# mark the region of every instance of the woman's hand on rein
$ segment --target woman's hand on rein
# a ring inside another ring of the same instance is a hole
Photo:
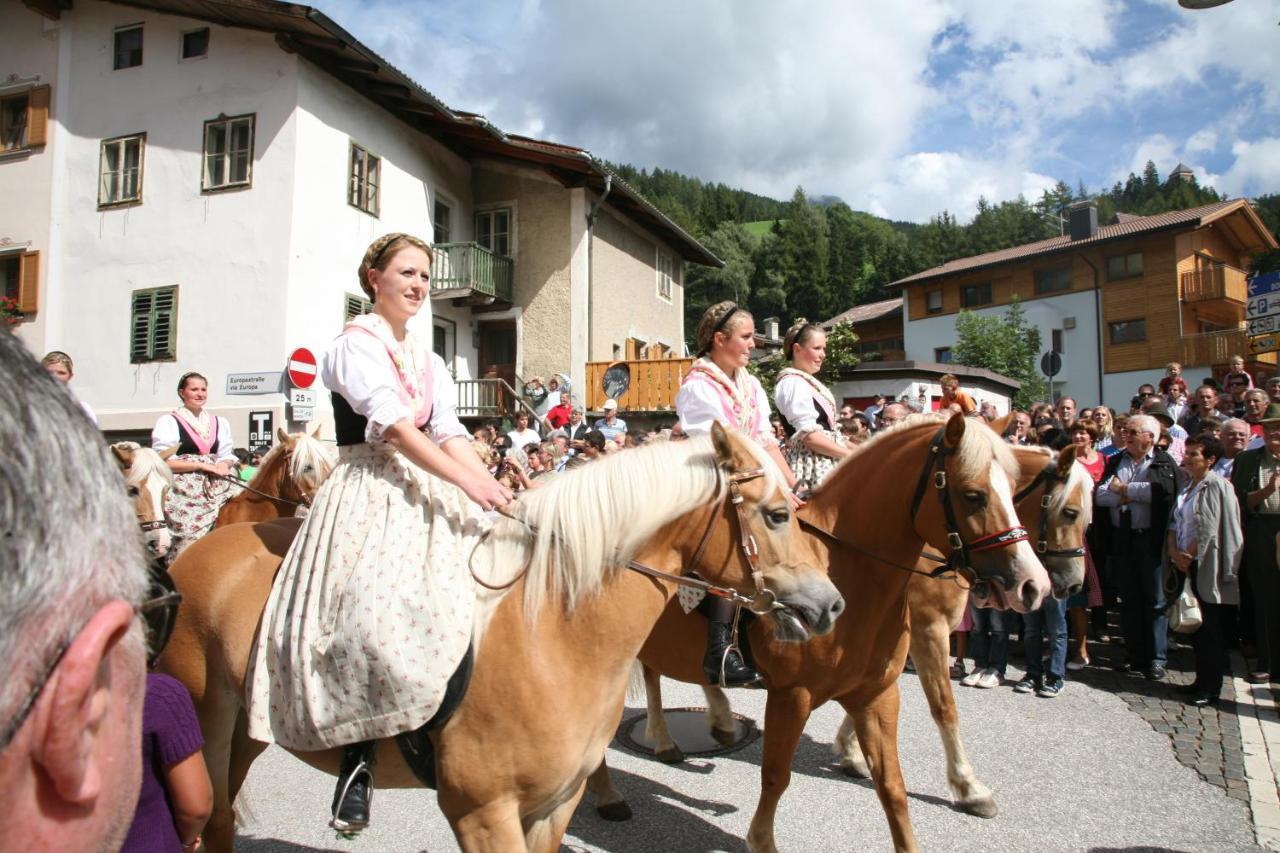
[[[224,462],[218,462],[205,468],[205,473],[217,476],[230,476],[230,466]]]
[[[470,472],[467,477],[457,484],[470,499],[487,511],[510,503],[513,498],[512,491],[487,474],[478,475]]]

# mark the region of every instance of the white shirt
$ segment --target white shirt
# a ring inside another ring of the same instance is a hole
[[[532,443],[539,443],[541,439],[538,433],[530,427],[522,431],[520,430],[512,430],[506,434],[512,448],[523,450],[526,445]]]
[[[413,419],[414,414],[402,400],[399,379],[385,347],[380,340],[371,335],[355,332],[339,336],[321,358],[320,378],[326,388],[342,395],[356,413],[367,419],[366,442],[379,443],[386,428],[402,420]],[[450,439],[469,435],[456,416],[456,387],[442,359],[434,353],[419,353],[431,359],[432,410],[427,427],[429,436],[439,445]]]
[[[161,452],[177,445],[182,441],[176,417],[170,413],[160,417],[152,431],[151,444],[154,450]],[[219,461],[238,462],[233,452],[233,439],[231,427],[227,419],[223,417],[216,417],[217,425],[217,443],[212,449],[212,455]]]
[[[719,421],[729,429],[738,430],[737,424],[726,422],[727,416],[722,392],[709,381],[696,380],[683,383],[676,397],[676,407],[682,431],[691,436],[709,433],[714,422]],[[777,443],[770,433],[769,415],[770,411],[768,396],[757,379],[749,375],[748,380],[760,414],[756,432],[748,436],[764,446]]]
[[[792,375],[788,375],[779,380],[775,386],[774,401],[779,412],[797,433],[804,433],[821,429],[818,420],[820,411],[815,400],[816,390],[802,378]],[[830,424],[828,428],[834,429],[836,424]]]

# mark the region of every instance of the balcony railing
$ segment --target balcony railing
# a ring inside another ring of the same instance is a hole
[[[431,287],[432,298],[468,298],[481,302],[501,301],[511,303],[513,294],[513,259],[501,256],[474,242],[435,243]]]
[[[586,404],[589,410],[598,411],[611,396],[617,401],[620,412],[641,412],[674,411],[675,397],[694,360],[687,358],[669,358],[665,359],[633,360],[587,363],[586,378],[587,385]]]
[[[456,413],[461,418],[498,418],[514,416],[518,411],[522,410],[528,413],[532,422],[537,420],[537,414],[509,383],[500,378],[483,378],[479,379],[457,380],[456,385],[458,401]]]
[[[1265,353],[1251,356],[1248,348],[1249,340],[1246,329],[1233,329],[1182,337],[1182,362],[1186,365],[1226,365],[1232,356],[1239,355],[1250,361],[1255,361],[1270,364],[1277,364],[1277,353]]]
[[[1188,303],[1216,300],[1228,300],[1243,305],[1246,301],[1247,296],[1246,275],[1244,271],[1225,264],[1216,264],[1191,272],[1183,273],[1181,277],[1183,300]]]

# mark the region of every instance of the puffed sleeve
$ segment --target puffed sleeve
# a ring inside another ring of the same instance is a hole
[[[337,338],[326,352],[322,360],[321,379],[327,388],[341,395],[356,413],[367,418],[366,441],[380,441],[386,428],[398,422],[412,417],[409,407],[402,401],[399,381],[385,348],[377,338],[363,333],[348,333]]]
[[[774,401],[778,410],[797,433],[805,433],[820,429],[818,422],[818,412],[814,400],[812,388],[802,379],[788,375],[779,380],[775,388]]]
[[[694,379],[683,383],[676,397],[676,408],[682,431],[689,436],[708,434],[715,421],[725,421],[726,417],[718,391],[708,382],[698,379]]]
[[[180,444],[180,435],[176,420],[172,414],[165,414],[160,417],[152,431],[151,442],[152,448],[158,452],[162,452]]]
[[[225,461],[234,462],[238,461],[233,451],[234,445],[234,439],[231,427],[228,419],[224,417],[218,417],[218,440],[215,450],[215,455],[218,461]]]
[[[436,353],[431,353],[433,395],[431,416],[428,425],[430,436],[440,446],[450,439],[469,436],[467,430],[460,422],[456,414],[457,402],[456,385],[443,360]]]

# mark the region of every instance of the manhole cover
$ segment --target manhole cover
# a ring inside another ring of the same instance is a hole
[[[675,709],[665,709],[664,714],[672,738],[686,756],[713,756],[735,752],[755,741],[760,735],[760,731],[752,719],[736,713],[732,714],[736,729],[732,743],[722,744],[712,733],[707,720],[705,708],[690,707]],[[619,744],[630,751],[648,757],[655,757],[655,752],[645,733],[648,713],[642,713],[623,720],[619,727],[616,738]]]

